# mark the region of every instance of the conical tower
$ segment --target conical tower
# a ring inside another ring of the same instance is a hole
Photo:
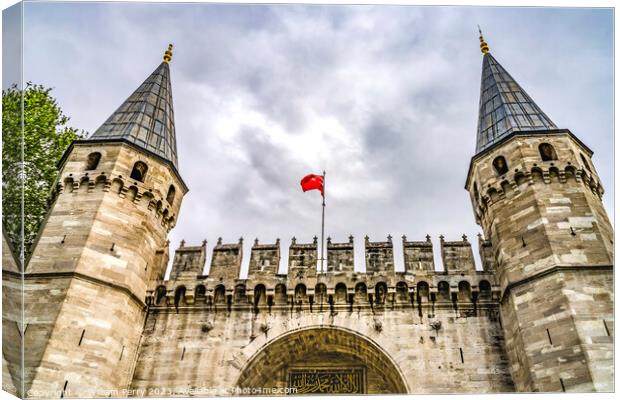
[[[178,172],[169,62],[172,56],[171,45],[165,53],[163,62],[152,73],[89,139],[73,142],[59,163],[60,172],[50,211],[26,269],[25,280],[25,346],[28,350],[25,365],[25,390],[46,397],[53,397],[62,392],[65,397],[107,396],[109,390],[124,389],[130,383],[133,365],[145,317],[145,294],[150,281],[163,278],[168,258],[167,234],[174,226],[187,188]]]
[[[481,33],[480,45],[483,55],[483,64],[476,152],[471,161],[466,183],[477,221],[491,246],[502,291],[500,309],[513,380],[518,391],[613,391],[613,231],[602,202],[603,189],[591,159],[592,151],[567,129],[559,129],[514,79],[491,54]]]

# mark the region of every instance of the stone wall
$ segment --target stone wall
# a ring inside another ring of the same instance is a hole
[[[327,242],[328,273],[316,273],[317,242],[303,244],[293,240],[289,248],[289,269],[286,275],[277,274],[280,244],[253,244],[248,279],[239,279],[239,243],[215,245],[210,275],[196,274],[158,282],[147,295],[148,317],[131,388],[151,395],[182,394],[189,389],[208,388],[223,394],[240,385],[285,387],[287,368],[311,368],[320,366],[366,367],[367,391],[371,393],[409,392],[413,393],[500,392],[513,390],[503,345],[499,315],[499,293],[493,272],[474,271],[470,243],[465,240],[445,243],[442,256],[452,261],[453,271],[435,272],[430,241],[410,242],[403,238],[405,258],[413,267],[404,272],[395,272],[391,242],[366,242],[366,260],[376,260],[371,271],[359,272],[353,270],[353,241],[338,243]],[[204,260],[205,246],[191,247],[194,260]],[[234,257],[218,256],[217,249],[233,250]],[[175,257],[186,254],[188,247],[183,243]]]

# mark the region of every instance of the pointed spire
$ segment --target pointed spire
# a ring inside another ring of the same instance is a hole
[[[515,132],[522,131],[541,131],[557,129],[557,127],[515,80],[497,61],[491,54],[485,41],[480,31],[480,47],[483,54],[483,61],[476,149],[477,154]]]
[[[89,139],[106,141],[115,140],[123,140],[134,144],[172,163],[178,169],[176,139],[169,62],[172,56],[172,45],[169,45],[161,63],[147,78],[93,134]]]

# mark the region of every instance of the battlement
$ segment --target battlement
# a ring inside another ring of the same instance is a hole
[[[296,238],[292,238],[288,251],[287,274],[278,274],[282,253],[279,239],[272,243],[261,244],[256,238],[251,248],[247,278],[241,279],[240,272],[243,260],[243,238],[236,243],[225,244],[220,237],[212,250],[210,272],[206,275],[201,275],[206,261],[207,241],[198,246],[186,246],[184,240],[175,253],[170,280],[156,282],[146,299],[153,305],[172,306],[200,304],[213,306],[238,307],[263,305],[267,307],[299,305],[299,301],[309,307],[317,302],[348,307],[371,307],[388,302],[393,305],[446,304],[451,307],[458,302],[471,305],[481,300],[490,301],[499,295],[489,242],[479,237],[483,271],[476,270],[471,245],[464,234],[462,241],[446,241],[440,236],[441,254],[445,271],[436,271],[432,243],[428,235],[425,241],[408,241],[406,237],[402,238],[403,271],[395,271],[394,243],[391,236],[385,241],[370,241],[369,237],[364,238],[366,272],[354,270],[354,239],[352,235],[347,242],[337,243],[327,238],[327,269],[322,273],[317,270],[318,256],[318,238],[309,243],[298,243]]]

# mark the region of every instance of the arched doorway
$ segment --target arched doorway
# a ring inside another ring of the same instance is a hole
[[[297,394],[312,394],[327,393],[356,394],[363,393],[374,394],[407,393],[407,387],[397,366],[389,355],[372,340],[345,328],[320,326],[301,329],[287,333],[271,340],[261,347],[251,358],[243,369],[237,382],[237,387],[244,390],[246,394],[261,393],[261,388],[293,388]]]

